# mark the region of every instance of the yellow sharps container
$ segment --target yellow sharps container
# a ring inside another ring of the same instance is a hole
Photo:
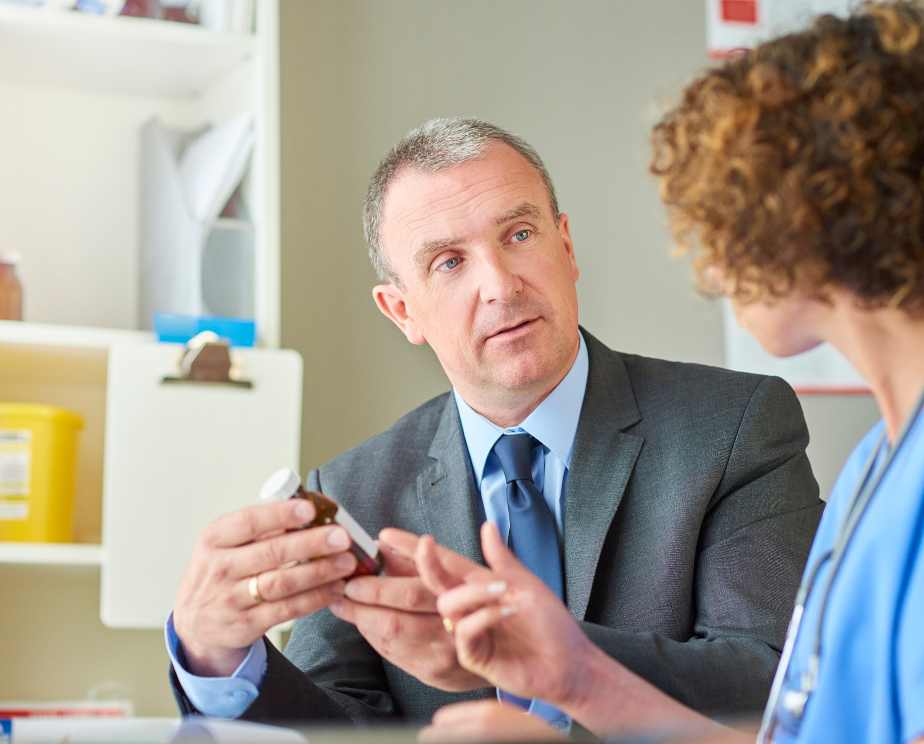
[[[77,442],[78,433],[83,427],[83,420],[77,413],[47,405],[12,403],[0,403],[0,541],[68,542],[73,540],[73,519]]]

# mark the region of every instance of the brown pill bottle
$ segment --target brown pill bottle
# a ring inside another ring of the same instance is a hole
[[[14,254],[0,254],[0,320],[9,320],[22,321],[23,292],[17,269],[19,258]]]
[[[299,477],[292,469],[284,468],[272,474],[266,481],[260,491],[260,502],[282,501],[292,498],[300,498],[312,502],[316,511],[316,517],[303,528],[336,524],[344,528],[350,537],[351,543],[349,550],[357,559],[357,569],[352,576],[375,575],[381,573],[383,566],[377,544],[344,508],[331,498],[319,492],[304,490]]]

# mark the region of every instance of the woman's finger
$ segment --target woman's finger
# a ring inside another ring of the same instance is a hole
[[[496,604],[479,609],[454,623],[454,635],[458,657],[461,664],[466,667],[466,662],[477,658],[476,648],[487,632],[500,626],[509,618],[517,613],[518,608],[512,605],[504,604]]]
[[[415,560],[418,573],[425,585],[433,594],[438,595],[449,591],[462,584],[464,576],[453,575],[444,565],[439,553],[437,544],[431,536],[423,535],[418,542],[415,555]]]
[[[441,615],[455,622],[466,616],[487,605],[494,605],[501,601],[507,590],[507,582],[496,580],[488,583],[470,584],[465,584],[440,594],[437,600],[437,608]]]
[[[488,521],[482,525],[481,532],[482,551],[490,568],[505,575],[523,576],[534,577],[532,573],[521,563],[505,543],[496,526],[492,522]]]

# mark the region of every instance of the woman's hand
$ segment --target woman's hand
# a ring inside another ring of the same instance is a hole
[[[541,719],[526,712],[521,708],[489,700],[466,702],[445,706],[436,712],[431,725],[421,731],[419,738],[420,742],[527,741],[566,741],[566,737]]]
[[[438,596],[437,608],[454,637],[457,656],[461,666],[506,691],[528,698],[536,697],[559,707],[582,697],[585,680],[583,658],[589,658],[597,651],[562,602],[510,552],[492,523],[486,521],[481,532],[483,553],[491,570],[460,563],[457,557],[426,536],[418,541],[416,552],[418,571],[425,584]]]
[[[390,529],[389,548],[414,557],[421,580],[437,598],[437,608],[453,638],[459,665],[506,691],[528,698],[538,698],[557,707],[598,735],[621,734],[675,727],[687,736],[722,737],[720,741],[748,741],[748,736],[722,727],[674,700],[600,651],[587,637],[563,603],[508,550],[494,525],[486,522],[481,529],[482,548],[489,570],[435,543],[430,536],[418,537]],[[456,732],[463,737],[484,733],[487,738],[500,739],[508,730],[513,738],[530,739],[557,733],[540,720],[517,709],[490,701],[449,706],[439,712],[426,736]]]

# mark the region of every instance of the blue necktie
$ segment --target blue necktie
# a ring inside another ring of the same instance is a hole
[[[507,482],[507,498],[510,521],[509,546],[519,559],[559,597],[563,600],[563,583],[561,559],[557,527],[554,515],[533,481],[532,474],[532,452],[540,442],[527,433],[517,434],[506,434],[500,437],[493,447],[499,460]],[[531,701],[503,691],[503,699],[528,709]]]

